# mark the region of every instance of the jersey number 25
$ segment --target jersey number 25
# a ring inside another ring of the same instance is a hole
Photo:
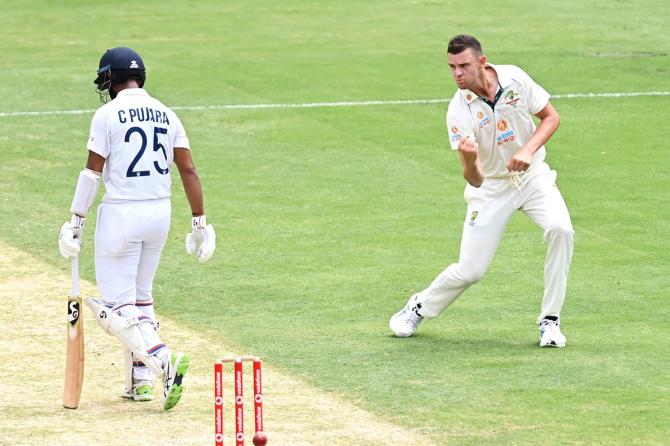
[[[130,127],[125,136],[125,142],[130,142],[130,138],[133,133],[138,133],[141,138],[141,145],[140,149],[128,167],[126,175],[128,177],[141,177],[150,175],[150,170],[135,170],[136,165],[143,155],[147,146],[147,136],[143,129],[139,127]],[[157,160],[153,162],[153,166],[159,174],[165,174],[169,173],[169,168],[167,154],[164,146],[160,142],[158,138],[158,134],[167,134],[167,129],[160,127],[154,127],[153,138],[153,151],[156,152],[161,149],[166,163],[166,168],[161,168]]]

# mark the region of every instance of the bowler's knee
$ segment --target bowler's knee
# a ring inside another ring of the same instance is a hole
[[[461,275],[462,279],[465,285],[472,285],[480,281],[484,278],[487,269],[486,267],[470,265],[460,265]]]
[[[572,241],[574,236],[574,230],[571,223],[568,221],[566,222],[556,222],[546,227],[544,235],[545,241],[554,240],[559,240]]]

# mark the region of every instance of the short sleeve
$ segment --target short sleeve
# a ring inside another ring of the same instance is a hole
[[[458,146],[461,139],[469,136],[475,138],[475,133],[471,125],[466,123],[471,119],[464,119],[466,117],[459,113],[450,106],[446,118],[446,123],[449,135],[450,142],[452,150],[458,150]]]
[[[549,104],[550,94],[543,88],[539,85],[527,74],[523,71],[523,85],[526,91],[526,95],[528,102],[528,109],[533,114],[537,114]]]
[[[89,137],[87,144],[87,149],[98,154],[104,158],[108,158],[110,151],[108,125],[107,115],[102,108],[97,110],[92,119]]]
[[[175,124],[174,131],[175,131],[174,135],[174,140],[173,147],[183,148],[190,149],[190,145],[189,140],[186,134],[186,132],[179,118],[174,114]]]

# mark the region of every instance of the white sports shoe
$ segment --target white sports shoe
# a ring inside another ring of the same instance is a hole
[[[560,319],[553,320],[545,318],[541,320],[539,324],[540,336],[540,347],[564,347],[566,344],[566,337],[560,332]]]
[[[400,311],[393,315],[389,321],[389,327],[396,337],[409,337],[413,335],[424,318],[419,313],[422,304],[418,303],[417,304],[418,294],[411,296],[407,303]]]

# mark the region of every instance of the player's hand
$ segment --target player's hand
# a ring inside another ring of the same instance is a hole
[[[465,162],[472,163],[476,161],[478,157],[478,145],[475,140],[473,136],[467,136],[461,139],[458,146],[458,149],[462,155]]]
[[[216,235],[213,227],[211,224],[207,225],[205,215],[193,217],[192,222],[192,232],[186,235],[185,245],[187,253],[191,255],[195,255],[201,263],[208,261],[212,256],[216,247]]]
[[[65,222],[61,227],[59,237],[59,249],[62,256],[66,258],[70,258],[77,257],[80,251],[81,239],[83,232],[83,227],[85,222],[85,218],[75,215],[73,215],[70,222]]]
[[[527,171],[530,166],[532,159],[532,154],[523,148],[514,154],[514,156],[507,162],[506,168],[511,172],[522,172]]]

